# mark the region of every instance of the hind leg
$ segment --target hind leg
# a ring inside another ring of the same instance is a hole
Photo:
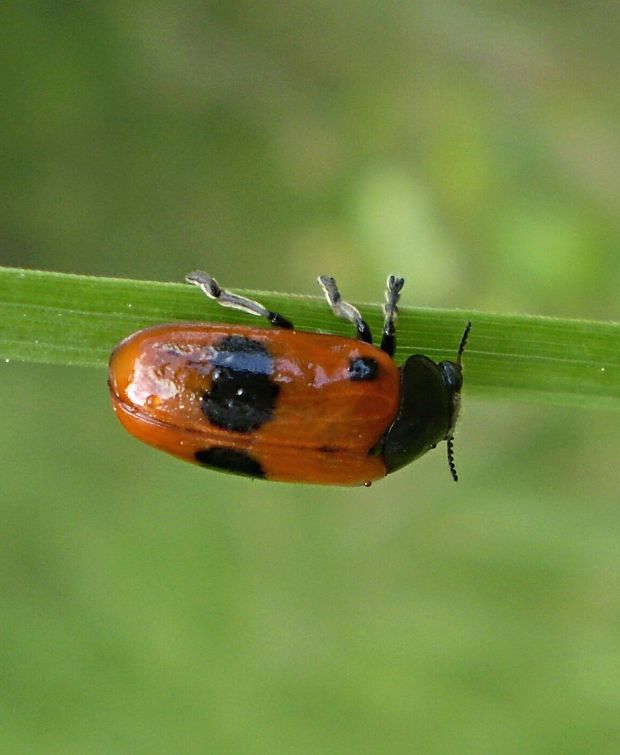
[[[222,306],[227,307],[265,318],[274,326],[285,329],[293,329],[293,324],[281,315],[266,308],[256,301],[232,293],[220,287],[216,280],[202,271],[196,271],[186,275],[186,281],[197,286],[210,298],[214,299]]]

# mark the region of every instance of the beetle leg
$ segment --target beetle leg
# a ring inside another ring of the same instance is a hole
[[[370,329],[358,310],[351,304],[341,299],[341,296],[334,278],[330,276],[319,276],[318,281],[323,289],[325,296],[330,307],[335,315],[348,320],[355,325],[357,333],[357,338],[368,343],[372,343],[372,337]]]
[[[385,295],[384,314],[385,316],[382,339],[380,348],[390,356],[393,356],[396,348],[396,332],[395,323],[398,313],[398,302],[400,297],[400,293],[404,284],[404,278],[390,275],[387,280],[387,285]]]
[[[209,297],[217,301],[220,305],[265,318],[274,326],[286,329],[293,329],[293,323],[276,312],[269,310],[259,303],[248,298],[234,294],[220,287],[217,281],[202,271],[196,271],[186,275],[186,281],[197,286]]]

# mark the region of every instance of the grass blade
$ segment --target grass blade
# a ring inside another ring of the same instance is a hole
[[[537,401],[556,404],[620,408],[620,323],[560,319],[519,315],[499,315],[470,311],[400,307],[397,362],[412,353],[424,353],[435,359],[453,358],[466,320],[472,319],[473,328],[464,359],[466,393],[491,398]],[[247,315],[220,307],[184,283],[163,283],[83,276],[0,267],[0,359],[32,362],[103,367],[114,344],[135,330],[159,322],[199,320],[262,325],[259,320],[249,320]],[[335,319],[322,298],[265,292],[243,291],[293,320],[297,328],[353,335],[347,323]],[[375,334],[380,332],[382,318],[380,304],[360,304]]]

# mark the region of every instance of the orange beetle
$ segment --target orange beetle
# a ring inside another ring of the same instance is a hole
[[[356,327],[357,339],[294,330],[291,322],[251,300],[228,292],[204,272],[194,272],[186,278],[221,304],[269,319],[275,329],[203,323],[158,325],[139,331],[117,345],[110,358],[108,383],[115,413],[125,428],[139,439],[176,456],[215,469],[267,480],[339,485],[367,485],[414,460],[442,440],[448,440],[448,456],[453,478],[457,480],[452,451],[453,430],[457,419],[462,382],[461,357],[470,327],[468,322],[455,361],[437,363],[422,355],[411,356],[400,369],[393,360],[397,306],[404,279],[389,276],[381,348],[373,347],[370,330],[356,308],[342,300],[333,277],[318,278],[334,313],[351,321]]]

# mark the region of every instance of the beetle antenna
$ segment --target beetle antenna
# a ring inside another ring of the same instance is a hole
[[[447,438],[447,458],[449,467],[452,477],[455,482],[458,482],[458,476],[454,460],[454,439],[452,435]],[[458,349],[456,359],[456,364],[460,366],[463,353],[468,340],[472,325],[471,321],[467,321]],[[457,403],[455,406],[455,412],[458,407]]]
[[[468,321],[464,331],[458,348],[456,360],[457,364],[461,364],[461,359],[465,348],[472,325],[471,321]]]
[[[447,438],[447,455],[449,467],[452,477],[455,482],[458,482],[458,476],[454,460],[454,437]]]

